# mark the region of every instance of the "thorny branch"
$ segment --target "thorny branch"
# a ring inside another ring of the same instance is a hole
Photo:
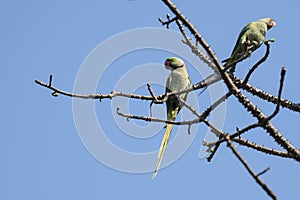
[[[233,153],[244,166],[248,172],[255,180],[272,199],[276,200],[277,198],[276,196],[268,187],[259,177],[262,173],[256,174],[254,173],[247,163],[242,157],[232,144],[232,143],[229,136],[227,135],[225,138],[228,146],[232,151]],[[264,171],[266,171],[265,169]]]
[[[257,144],[253,142],[248,142],[250,141],[239,138],[231,138],[232,141],[249,148],[254,149],[256,150],[267,154],[276,156],[286,158],[293,158],[293,155],[287,152],[285,152],[281,151],[266,147],[258,145]]]
[[[274,96],[265,91],[263,91],[247,83],[248,84],[243,85],[243,80],[233,77],[233,80],[236,86],[248,92],[253,95],[258,97],[261,99],[265,100],[274,104],[277,104],[278,102],[278,97],[276,96]],[[300,105],[285,99],[281,99],[280,102],[280,106],[281,106],[290,110],[296,112],[300,113]]]

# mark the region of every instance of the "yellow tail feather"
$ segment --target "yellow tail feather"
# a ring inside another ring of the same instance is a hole
[[[152,178],[153,180],[156,176],[159,168],[161,164],[162,160],[163,157],[169,140],[173,125],[171,124],[167,124],[167,125],[164,135],[159,151],[158,155],[158,159],[155,170],[153,174]]]

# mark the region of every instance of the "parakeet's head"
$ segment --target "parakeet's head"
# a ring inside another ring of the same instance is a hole
[[[274,19],[270,18],[265,18],[258,20],[258,21],[266,23],[268,30],[273,27],[276,26],[276,23]]]
[[[170,57],[166,59],[165,63],[165,67],[168,69],[173,70],[184,66],[185,64],[182,59],[175,57]]]

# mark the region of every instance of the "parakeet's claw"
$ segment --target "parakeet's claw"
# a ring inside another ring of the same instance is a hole
[[[244,44],[246,47],[250,45],[250,41],[247,35],[244,43]]]
[[[274,40],[276,39],[272,38],[263,42],[265,43],[263,44],[267,45],[271,43],[272,41],[272,43],[276,41]]]

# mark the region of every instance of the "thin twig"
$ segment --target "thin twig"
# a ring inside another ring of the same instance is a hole
[[[230,96],[233,94],[230,92],[228,92],[228,93],[219,98],[219,99],[203,112],[202,116],[205,118],[207,118],[210,113]],[[207,161],[210,162],[214,156],[218,149],[220,145],[220,143],[206,143],[204,140],[202,144],[202,145],[210,147],[208,146],[210,145],[211,147],[214,146],[214,148],[209,148],[210,151],[211,149],[209,156],[207,157]],[[213,133],[220,138],[217,140],[220,141],[225,133],[221,131],[221,132],[218,131]]]
[[[82,94],[76,94],[64,91],[53,86],[45,83],[39,80],[35,80],[35,83],[41,86],[49,89],[53,91],[53,93],[61,94],[67,96],[74,98],[91,99],[101,99],[99,100],[106,99],[111,99],[118,96],[121,97],[131,98],[135,99],[148,100],[152,101],[155,100],[155,104],[160,104],[164,102],[168,99],[169,96],[174,95],[178,95],[200,89],[204,87],[205,87],[205,82],[201,81],[200,82],[195,84],[190,87],[183,90],[176,91],[165,94],[160,95],[153,97],[154,96],[149,96],[134,94],[127,93],[115,91],[113,91],[109,94],[86,94],[88,95]]]
[[[110,99],[115,96],[122,96],[126,97],[133,98],[131,95],[123,93],[116,93],[112,92],[111,94],[104,94],[106,95],[98,94],[91,94],[87,95],[75,94],[64,91],[57,88],[51,85],[49,85],[38,80],[35,80],[35,84],[36,82],[37,84],[47,88],[53,91],[53,93],[56,93],[71,97],[86,99],[97,99],[110,98]],[[136,95],[137,98],[141,99],[144,98],[140,95]]]
[[[263,172],[257,173],[256,177],[257,176],[258,177],[264,174],[270,170],[270,167],[267,167],[267,168],[262,171]]]
[[[190,110],[193,114],[197,116],[197,118],[193,120],[183,121],[173,121],[165,120],[157,118],[145,116],[136,116],[138,115],[127,114],[120,112],[120,108],[118,106],[117,110],[117,114],[128,119],[134,119],[146,121],[151,122],[159,122],[168,124],[179,125],[188,125],[188,133],[190,130],[190,128],[192,124],[194,124],[204,122],[207,126],[211,128],[213,132],[218,133],[218,135],[222,135],[223,133],[223,132],[212,124],[207,120],[205,119],[207,116],[200,115],[196,110],[192,108],[192,106],[187,103],[177,95],[178,100],[181,102],[182,106],[184,106]]]
[[[150,84],[151,83],[147,83],[148,90],[150,94],[154,101],[158,101],[157,97],[156,97]]]
[[[250,142],[247,140],[246,140],[239,138],[232,138],[231,140],[237,143],[246,147],[251,148],[256,150],[267,154],[276,156],[284,158],[293,158],[293,155],[287,152],[285,152],[273,149],[258,145],[256,143]]]
[[[243,82],[243,86],[244,85],[249,82],[250,77],[255,70],[264,62],[265,62],[268,57],[270,53],[270,44],[272,40],[269,40],[263,43],[265,44],[267,48],[266,49],[265,55],[250,69],[245,78]]]
[[[191,111],[191,112],[199,118],[199,122],[203,122],[216,133],[218,133],[218,135],[224,134],[222,132],[222,131],[212,124],[201,115],[190,105],[188,103],[178,96],[177,97],[181,104]]]
[[[221,143],[216,143],[215,142],[214,147],[208,157],[206,158],[208,162],[211,162],[212,159],[216,153],[219,148],[219,147]],[[208,146],[212,146],[212,144],[208,143],[209,144],[205,144],[203,141],[203,145]],[[218,141],[222,139],[223,137],[223,135],[220,135]]]
[[[213,146],[214,145],[215,147],[212,152],[207,158],[207,161],[210,162],[214,156],[220,145],[222,143],[226,141],[224,137],[225,133],[223,131],[223,134],[219,136],[219,139],[215,142],[206,143],[208,147],[209,146]],[[247,132],[252,129],[259,127],[260,125],[259,123],[256,123],[249,125],[241,130],[237,129],[237,132],[230,135],[229,134],[230,139],[234,139],[234,138],[239,136]]]
[[[255,180],[268,195],[274,200],[278,199],[277,198],[276,196],[268,187],[259,177],[259,176],[254,173],[247,163],[242,157],[232,144],[232,143],[229,136],[226,136],[225,138],[227,142],[227,146],[230,147],[230,148],[234,154],[238,159],[244,166],[248,172]]]
[[[151,117],[147,116],[140,116],[129,114],[127,114],[120,112],[120,108],[118,106],[117,110],[117,114],[128,119],[134,119],[146,121],[151,122],[157,122],[169,124],[178,125],[190,125],[195,124],[201,122],[201,119],[198,118],[193,120],[183,121],[173,121],[165,120],[158,118]]]
[[[170,16],[168,13],[166,16],[168,20],[167,21],[163,21],[163,19],[161,18],[158,19],[164,27],[165,24],[166,26],[166,28],[169,29],[169,25],[177,19],[177,17],[175,17],[171,19],[170,20]]]
[[[196,39],[196,45],[195,45],[192,43],[190,37],[189,39],[181,23],[178,19],[176,19],[176,23],[178,27],[184,38],[183,43],[189,46],[190,47],[192,52],[200,58],[200,60],[207,64],[215,73],[216,74],[218,74],[218,70],[216,69],[215,65],[209,57],[201,51],[198,47],[198,42]]]
[[[215,102],[204,111],[203,115],[205,118],[216,108],[228,98],[233,94],[230,92],[227,93],[221,97]]]
[[[148,90],[153,99],[150,104],[150,115],[152,118],[152,107],[153,103],[158,101],[157,98],[154,93],[150,84],[151,83],[147,83]]]
[[[47,85],[51,86],[52,85],[52,81],[53,77],[51,73],[49,79],[49,84]]]
[[[286,69],[283,67],[282,66],[281,73],[280,84],[278,92],[278,97],[276,107],[274,112],[270,116],[266,118],[266,121],[269,121],[277,115],[280,109],[280,103],[282,94],[284,79],[285,79]]]

